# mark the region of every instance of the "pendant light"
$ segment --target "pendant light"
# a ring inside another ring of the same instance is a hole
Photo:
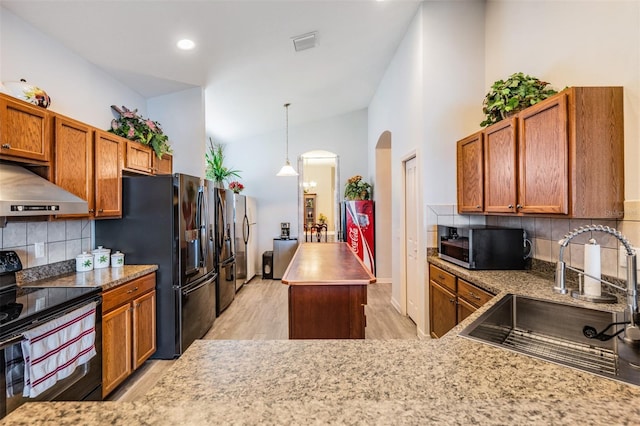
[[[283,177],[292,176],[299,176],[295,169],[291,165],[288,156],[288,108],[290,105],[290,103],[285,103],[284,106],[286,110],[286,139],[285,164],[279,171],[276,176],[285,176]]]

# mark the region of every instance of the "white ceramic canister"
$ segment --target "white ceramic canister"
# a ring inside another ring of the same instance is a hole
[[[119,251],[116,251],[115,253],[111,255],[111,267],[113,268],[122,267],[124,264],[124,254]]]
[[[110,262],[110,254],[111,250],[109,249],[103,248],[103,246],[98,246],[98,248],[93,250],[92,253],[94,257],[94,268],[98,269],[99,268],[105,268],[109,266]]]
[[[89,271],[93,270],[94,264],[94,255],[90,254],[85,251],[77,256],[76,257],[76,272],[82,272]]]

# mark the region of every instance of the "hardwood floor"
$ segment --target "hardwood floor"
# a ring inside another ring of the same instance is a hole
[[[250,283],[244,285],[236,295],[234,302],[216,319],[212,328],[203,338],[213,340],[269,340],[288,339],[288,286],[282,284],[280,280],[263,280],[256,276]],[[366,313],[367,325],[365,331],[365,339],[417,339],[417,330],[412,320],[399,314],[391,304],[391,283],[375,283],[368,287]],[[127,401],[135,401],[144,395],[157,381],[166,370],[173,364],[174,360],[149,360],[106,399],[108,400]]]

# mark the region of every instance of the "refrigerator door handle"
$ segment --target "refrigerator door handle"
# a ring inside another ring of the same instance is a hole
[[[204,188],[200,187],[198,192],[197,203],[197,207],[196,220],[199,234],[198,238],[199,248],[199,259],[198,263],[200,267],[204,267],[206,256],[205,252],[206,248],[206,231],[205,220],[204,220],[206,216],[204,211],[205,207],[204,198]]]
[[[218,216],[218,222],[216,225],[217,239],[216,243],[217,245],[217,249],[218,253],[221,253],[223,247],[225,234],[224,213],[222,202],[220,195],[216,193],[216,204],[218,213],[217,218]]]
[[[192,293],[205,286],[210,284],[216,280],[217,274],[214,275],[214,276],[208,279],[204,280],[199,284],[190,288],[182,290],[182,292],[183,296],[187,296]]]
[[[247,244],[249,239],[250,234],[250,230],[249,221],[247,216],[246,213],[243,219],[243,235],[244,243]]]

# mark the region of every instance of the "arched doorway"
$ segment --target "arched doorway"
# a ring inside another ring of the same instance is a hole
[[[391,282],[392,272],[392,198],[391,193],[392,183],[392,165],[391,142],[392,144],[391,132],[385,130],[380,136],[376,145],[375,152],[375,186],[374,190],[376,227],[375,231],[376,233],[375,249],[376,257],[376,275],[378,282]]]
[[[298,159],[299,181],[299,235],[304,237],[304,226],[307,221],[317,222],[321,213],[326,217],[328,241],[339,241],[340,219],[339,157],[336,153],[320,150],[304,152]],[[308,208],[307,203],[313,198],[312,209]],[[313,216],[308,217],[309,213]]]

